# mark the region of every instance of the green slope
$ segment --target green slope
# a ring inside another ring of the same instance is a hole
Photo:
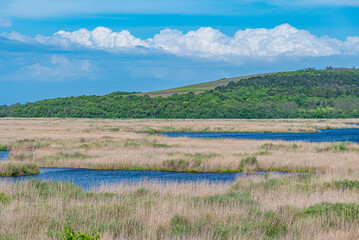
[[[214,89],[219,86],[224,86],[228,84],[230,82],[236,82],[241,80],[259,76],[274,74],[278,73],[279,72],[275,72],[271,73],[267,73],[248,75],[239,77],[229,78],[225,78],[218,80],[206,82],[190,85],[174,88],[162,90],[152,91],[150,92],[140,93],[137,95],[148,95],[152,97],[161,96],[169,96],[176,93],[179,94],[185,94],[189,92],[200,93],[209,90]]]

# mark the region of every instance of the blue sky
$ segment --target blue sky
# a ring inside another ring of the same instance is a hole
[[[64,0],[60,1],[38,0],[0,0],[0,105],[5,104],[23,103],[48,98],[94,94],[99,95],[117,91],[146,91],[162,89],[230,77],[255,73],[302,69],[308,67],[324,68],[329,65],[337,67],[359,67],[359,2],[355,0],[300,0],[287,1],[281,0],[229,0],[225,1],[205,0],[152,0],[134,0],[130,1],[118,0]]]

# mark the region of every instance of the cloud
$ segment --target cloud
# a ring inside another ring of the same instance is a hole
[[[4,37],[10,40],[20,41],[21,42],[30,44],[34,44],[38,41],[34,40],[31,36],[24,35],[20,33],[13,31],[9,33],[4,33],[0,34],[0,36]]]
[[[12,25],[11,21],[9,20],[11,19],[8,19],[0,17],[0,27],[11,27]]]
[[[1,36],[29,44],[39,44],[49,46],[54,46],[61,49],[70,49],[77,48],[109,51],[114,52],[130,52],[137,53],[142,49],[181,56],[204,58],[218,60],[233,60],[238,61],[242,58],[256,58],[269,59],[280,56],[295,57],[318,57],[338,55],[354,55],[359,54],[359,37],[349,37],[344,41],[327,37],[318,37],[305,30],[300,30],[293,27],[288,24],[283,24],[271,29],[262,28],[239,30],[232,36],[228,36],[215,29],[208,27],[202,27],[195,31],[191,31],[184,33],[178,30],[168,29],[163,30],[152,38],[146,39],[137,38],[128,31],[113,32],[110,28],[98,27],[91,31],[85,29],[81,29],[72,32],[60,31],[51,36],[45,36],[39,35],[33,38],[14,32],[1,34]]]
[[[67,39],[73,43],[77,43],[85,47],[93,47],[102,49],[117,48],[126,48],[140,46],[145,46],[146,42],[132,36],[129,31],[125,30],[118,32],[113,32],[111,29],[103,27],[96,27],[93,31],[89,31],[86,29],[81,29],[77,31],[71,32],[60,31],[54,34],[54,38]],[[47,38],[46,40],[52,40],[51,38]]]
[[[151,46],[178,55],[184,55],[189,56],[194,55],[202,57],[229,56],[252,57],[270,57],[282,55],[291,56],[326,56],[336,54],[341,54],[337,46],[341,44],[338,40],[326,38],[319,38],[311,34],[307,31],[297,29],[287,24],[283,24],[272,29],[248,29],[241,31],[237,31],[233,37],[229,37],[217,30],[208,27],[206,28],[202,27],[196,31],[191,31],[185,34],[177,30],[172,30],[168,29],[164,30],[159,34],[155,35],[153,39],[149,41]]]
[[[91,63],[87,60],[71,60],[61,55],[51,55],[49,58],[44,60],[40,63],[35,63],[31,65],[24,66],[19,70],[18,75],[22,76],[26,76],[30,79],[35,80],[49,80],[49,79],[57,81],[69,80],[87,76],[91,78],[91,73],[93,70]]]

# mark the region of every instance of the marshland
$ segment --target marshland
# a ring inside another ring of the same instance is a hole
[[[359,237],[357,231],[359,224],[359,144],[351,142],[315,142],[268,140],[190,138],[182,137],[174,138],[163,136],[162,132],[315,132],[319,129],[357,128],[358,119],[327,119],[249,120],[197,120],[127,119],[121,120],[87,119],[35,119],[3,118],[0,122],[0,144],[4,150],[11,150],[8,160],[1,162],[0,169],[11,169],[4,166],[35,166],[41,168],[80,168],[106,170],[117,169],[186,172],[190,174],[220,172],[238,172],[247,173],[234,181],[214,182],[202,181],[190,182],[160,181],[153,180],[129,183],[121,182],[114,184],[103,183],[86,189],[69,182],[43,181],[36,179],[14,182],[12,178],[1,178],[0,183],[0,239],[61,239],[72,233],[79,236],[107,239],[325,239],[355,239]],[[278,172],[289,172],[289,174],[278,174]],[[255,175],[258,171],[266,174]]]

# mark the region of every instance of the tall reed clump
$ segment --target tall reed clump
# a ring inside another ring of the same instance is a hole
[[[1,162],[0,165],[0,177],[12,177],[30,175],[35,175],[40,173],[39,169],[37,165],[33,163],[5,162]]]
[[[256,157],[254,156],[248,156],[242,159],[241,160],[238,168],[246,172],[252,172],[257,171],[258,167],[258,161]]]

